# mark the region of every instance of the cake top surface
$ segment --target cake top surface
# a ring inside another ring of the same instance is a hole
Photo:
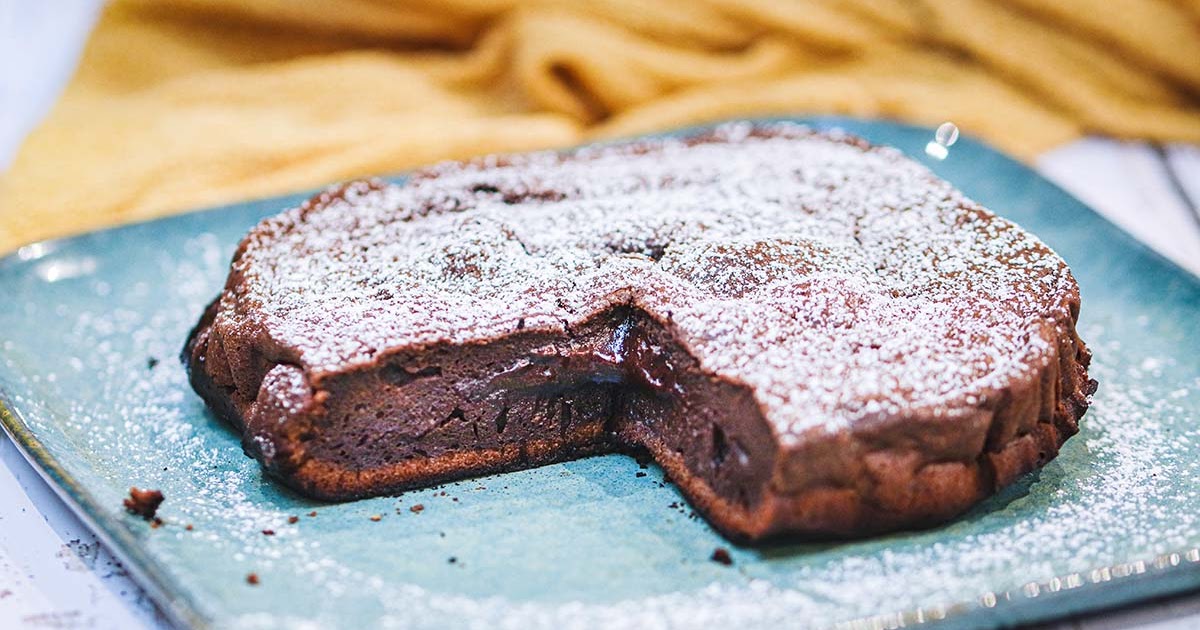
[[[781,438],[813,430],[837,430],[855,422],[917,408],[953,415],[1051,359],[1047,326],[1061,318],[1077,288],[1064,262],[1038,239],[976,204],[899,152],[835,133],[816,133],[792,124],[733,123],[699,136],[591,147],[566,154],[546,152],[442,164],[416,174],[403,186],[361,181],[328,191],[304,205],[264,221],[247,236],[233,265],[242,280],[223,295],[215,326],[254,325],[313,372],[336,371],[401,347],[482,341],[524,330],[569,328],[616,304],[632,304],[667,324],[705,370],[750,386]]]

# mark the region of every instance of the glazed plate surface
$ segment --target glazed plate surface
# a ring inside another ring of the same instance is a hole
[[[127,563],[170,618],[181,625],[227,628],[357,627],[690,627],[731,623],[743,628],[849,625],[863,628],[896,626],[985,627],[1044,619],[1200,587],[1200,279],[1174,266],[1023,165],[965,137],[940,162],[924,156],[932,130],[883,122],[814,117],[800,122],[844,129],[918,158],[976,200],[1037,234],[1069,262],[1082,288],[1080,332],[1096,354],[1091,374],[1102,383],[1079,433],[1050,464],[945,527],[841,544],[778,544],[757,548],[734,548],[694,515],[660,470],[623,456],[597,457],[354,503],[326,504],[309,501],[262,477],[258,464],[242,454],[237,433],[214,418],[187,384],[178,355],[189,328],[222,285],[235,243],[254,223],[306,198],[302,195],[245,203],[26,247],[0,263],[0,396],[3,426],[56,489]],[[125,513],[120,504],[130,485],[163,490],[160,528]],[[716,547],[730,548],[732,567],[709,560]]]

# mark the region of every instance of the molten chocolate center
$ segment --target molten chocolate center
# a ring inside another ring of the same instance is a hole
[[[647,329],[646,317],[637,315],[630,309],[622,309],[616,316],[622,322],[613,328],[610,337],[597,339],[566,350],[553,348],[533,353],[491,378],[481,393],[485,397],[517,391],[524,393],[535,391],[561,391],[588,384],[609,384],[622,385],[662,396],[681,395],[683,390],[667,351],[652,339]]]

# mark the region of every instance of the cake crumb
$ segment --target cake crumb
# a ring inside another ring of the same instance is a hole
[[[261,534],[268,536],[273,536],[275,535],[275,531],[271,529],[263,529]]]
[[[415,504],[409,508],[411,512],[415,514],[422,512],[424,508],[423,504]]]
[[[710,558],[711,561],[727,566],[734,564],[732,558],[728,550],[722,547],[718,547],[713,552]]]
[[[317,516],[317,512],[316,511],[312,511],[308,513],[309,518],[310,517],[315,517]]]
[[[298,522],[299,521],[299,517],[293,515],[288,517],[287,522],[289,524],[294,524]]]
[[[162,526],[164,522],[161,518],[155,517],[151,520],[151,525],[150,525],[152,529],[156,529]]]
[[[190,523],[185,525],[185,530],[188,531],[192,531],[194,530],[194,526]]]
[[[259,585],[259,576],[255,573],[252,572],[246,575],[246,582],[251,585]]]
[[[370,516],[369,519],[374,522],[378,522],[382,520],[382,515],[378,514],[377,514]]]
[[[127,512],[137,515],[148,521],[154,519],[158,508],[164,500],[163,494],[158,490],[145,490],[135,487],[131,487],[129,491],[129,497],[123,500],[123,505]]]

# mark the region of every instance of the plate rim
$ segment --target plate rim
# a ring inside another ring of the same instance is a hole
[[[1141,559],[1026,582],[1018,592],[984,592],[972,599],[876,614],[833,622],[832,628],[865,628],[946,624],[967,627],[990,627],[1009,623],[1049,621],[1082,612],[1097,612],[1123,605],[1200,588],[1200,547],[1190,547]],[[214,622],[189,596],[173,596],[187,592],[144,551],[130,529],[123,527],[63,466],[25,421],[10,392],[0,385],[0,426],[22,456],[71,511],[81,520],[125,566],[173,627],[212,629]],[[24,253],[31,247],[45,247],[48,255],[64,246],[162,222],[181,222],[253,204],[267,203],[280,205],[308,197],[324,188],[320,187],[195,209],[27,243],[0,256],[0,272],[37,259]],[[600,140],[552,150],[561,151],[646,138],[685,135],[730,122],[770,123],[792,122],[824,130],[846,126],[891,127],[932,133],[934,128],[880,118],[860,118],[836,115],[798,115],[730,118],[642,134]],[[1124,246],[1135,248],[1200,288],[1200,276],[1158,252],[1050,180],[981,139],[964,134],[960,139],[1034,175],[1108,225],[1125,240]],[[1067,593],[1110,595],[1102,606],[1084,604],[1080,598],[1064,598]],[[391,180],[404,179],[411,170],[381,177]],[[1051,599],[1059,606],[1045,605]]]
[[[105,526],[105,520],[115,523],[117,519],[109,519],[96,498],[86,491],[78,481],[67,472],[29,427],[11,402],[9,392],[0,387],[0,426],[22,456],[48,486],[121,563],[174,627],[183,628],[213,628],[213,620],[202,613],[189,598],[172,596],[172,592],[178,592],[175,583],[141,547],[129,528],[110,528]]]

